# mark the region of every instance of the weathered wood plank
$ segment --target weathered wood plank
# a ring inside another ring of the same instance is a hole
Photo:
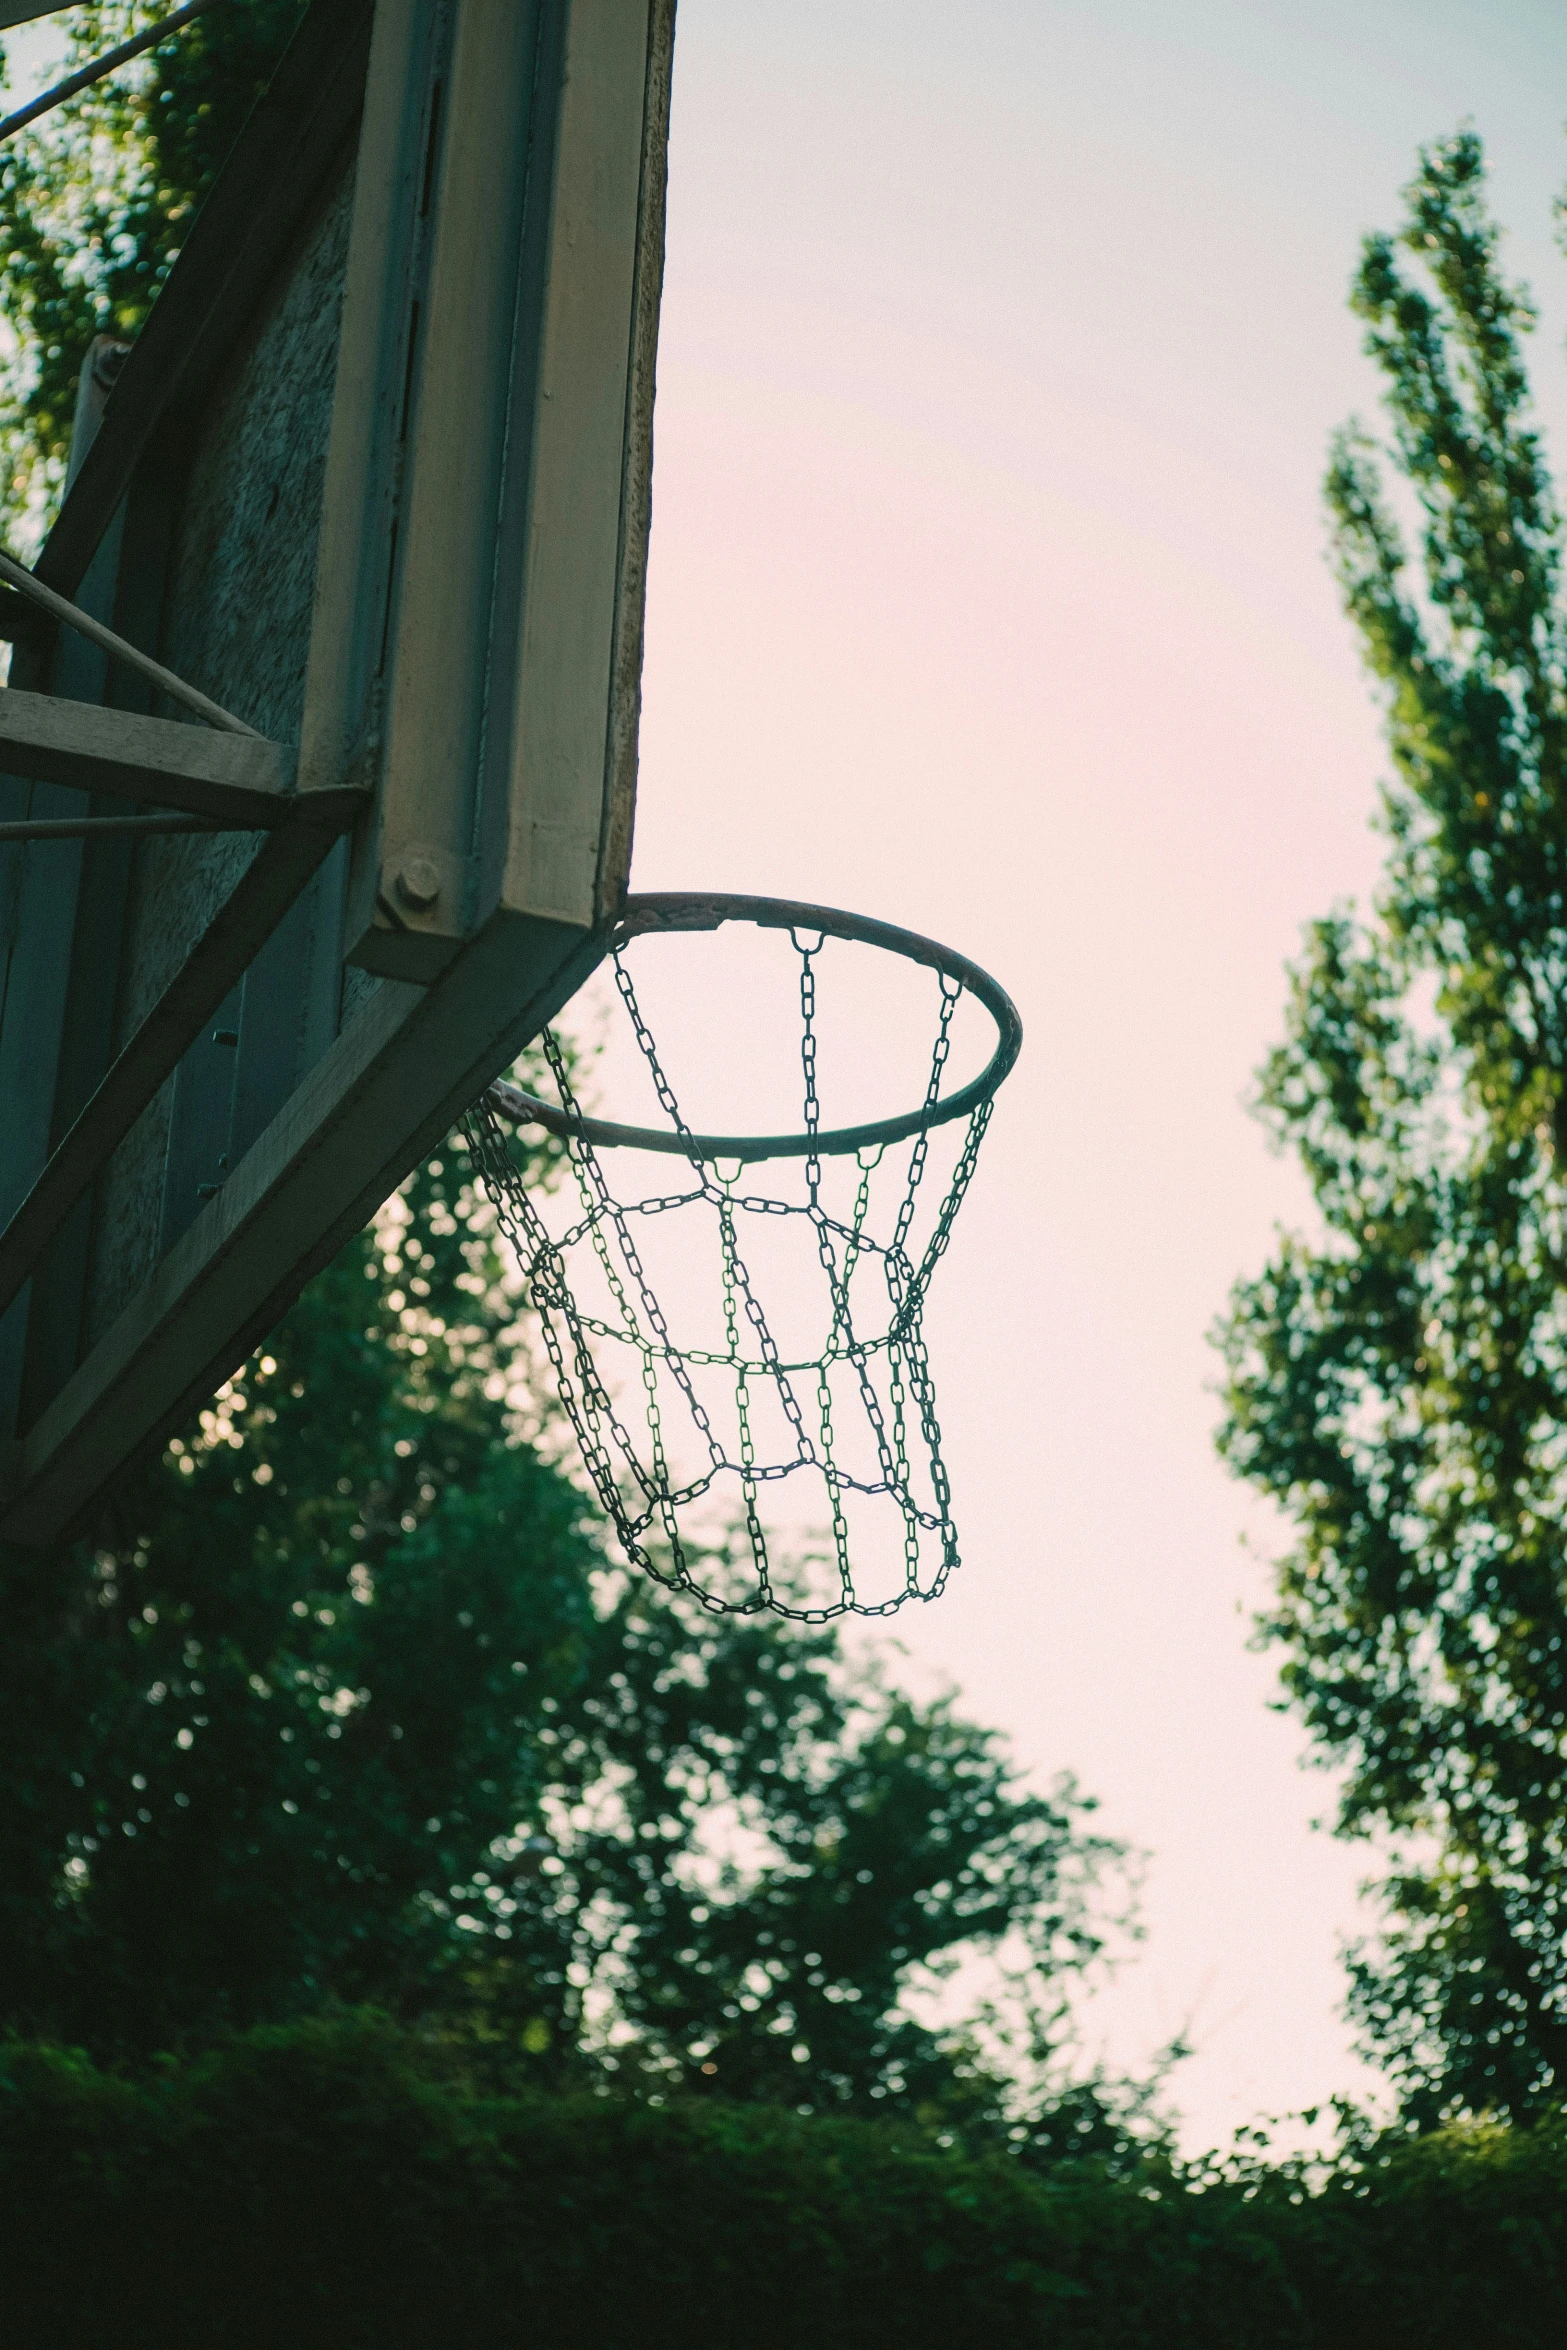
[[[36,780],[153,803],[231,824],[266,829],[279,824],[287,813],[297,764],[293,749],[250,735],[224,734],[178,722],[16,689],[0,689],[0,770]]]

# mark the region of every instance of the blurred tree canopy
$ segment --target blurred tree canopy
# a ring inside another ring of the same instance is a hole
[[[139,61],[79,94],[0,148],[0,311],[13,339],[0,398],[0,444],[5,466],[4,508],[42,526],[63,487],[80,366],[95,333],[133,337],[181,247],[183,236],[304,10],[304,0],[241,0],[196,19]],[[162,0],[91,0],[62,14],[65,60],[62,78],[173,12]]]
[[[1069,1987],[1095,1966],[1126,1913],[1124,1858],[1070,1782],[1030,1789],[995,1734],[964,1719],[947,1696],[917,1703],[831,1631],[706,1616],[613,1569],[533,1378],[525,1328],[458,1136],[305,1293],[266,1344],[158,1460],[124,1483],[94,1539],[52,1556],[0,1553],[0,2021],[113,2055],[143,2053],[367,1998],[533,2088],[612,2084],[870,2113],[898,2109],[1037,2158],[1118,2145],[1154,2128],[1146,2099],[1060,2076]],[[3,415],[11,508],[45,519],[62,479],[77,368],[95,332],[135,333],[255,92],[302,11],[293,0],[221,7],[8,147],[0,164],[0,299],[15,339]],[[161,1],[74,11],[72,57],[94,55],[160,13]],[[937,2021],[942,1981],[984,1952],[999,1958],[1003,1992]]]
[[[307,1291],[266,1344],[163,1457],[121,1488],[97,1540],[47,1558],[15,1548],[0,1560],[0,1983],[8,2019],[106,2050],[156,2047],[332,2002],[372,2000],[484,2047],[540,2085],[609,2077],[845,2110],[921,2105],[978,2129],[1033,2130],[1016,2088],[1049,2072],[1066,1986],[1102,1954],[1119,1860],[1070,1783],[1031,1792],[997,1739],[940,1698],[920,1704],[847,1656],[836,1633],[763,1618],[713,1618],[607,1566],[585,1500],[552,1457],[554,1429],[534,1404],[525,1335],[460,1143],[454,1139]],[[905,1988],[965,1952],[1003,1950],[1023,1997],[1012,2016],[948,2029],[915,2019]]]
[[[1262,1275],[1237,1287],[1223,1338],[1229,1371],[1223,1452],[1294,1521],[1266,1631],[1285,1648],[1284,1686],[1327,1759],[1346,1767],[1339,1826],[1390,1849],[1385,1934],[1353,1955],[1353,2005],[1371,2051],[1390,2066],[1416,2119],[1462,2109],[1531,2115],[1567,2088],[1567,1022],[1567,646],[1560,592],[1560,518],[1531,410],[1521,345],[1535,314],[1501,270],[1479,139],[1467,130],[1423,152],[1400,233],[1367,240],[1352,297],[1386,386],[1388,450],[1351,426],[1335,446],[1327,487],[1342,598],[1386,701],[1393,772],[1382,799],[1388,853],[1377,902],[1364,918],[1341,910],[1314,925],[1293,980],[1286,1036],[1261,1073],[1261,1110],[1308,1176],[1319,1215],[1314,1236],[1286,1235]]]

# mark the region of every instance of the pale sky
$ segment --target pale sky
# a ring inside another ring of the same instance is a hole
[[[1488,144],[1510,258],[1544,302],[1535,359],[1548,420],[1561,419],[1566,270],[1550,243],[1549,200],[1567,177],[1567,19],[1536,0],[964,0],[680,1],[636,887],[724,886],[834,902],[931,932],[984,961],[1016,996],[1028,1034],[933,1302],[932,1335],[966,1564],[941,1604],[899,1621],[900,1636],[1042,1770],[1075,1769],[1114,1829],[1152,1850],[1143,1952],[1097,2004],[1094,2029],[1129,2064],[1190,2018],[1199,2050],[1175,2083],[1192,2143],[1364,2084],[1336,2008],[1367,1855],[1312,1831],[1332,1787],[1299,1767],[1300,1733],[1268,1708],[1277,1668],[1246,1648],[1272,1525],[1215,1462],[1208,1325],[1304,1194],[1241,1107],[1251,1073],[1280,1027],[1284,966],[1306,921],[1374,880],[1379,721],[1323,563],[1319,486],[1332,425],[1376,396],[1344,298],[1362,232],[1395,222],[1417,146],[1472,117]]]
[[[935,934],[987,964],[1018,999],[1028,1035],[935,1296],[930,1327],[966,1562],[944,1601],[898,1625],[918,1674],[946,1673],[1039,1771],[1075,1770],[1113,1830],[1150,1849],[1145,1945],[1093,2014],[1105,2053],[1130,2067],[1186,2022],[1199,2048],[1175,2084],[1191,2144],[1368,2082],[1349,2053],[1338,1958],[1369,1858],[1312,1830],[1332,1786],[1300,1768],[1300,1733],[1268,1708],[1276,1666],[1246,1646],[1273,1526],[1216,1465],[1207,1327],[1304,1194],[1242,1109],[1250,1075],[1280,1027],[1284,968],[1306,920],[1372,884],[1379,721],[1321,559],[1320,479],[1331,426],[1376,397],[1343,296],[1363,231],[1394,224],[1417,144],[1472,118],[1488,144],[1511,261],[1543,299],[1535,363],[1548,422],[1562,423],[1566,269],[1549,240],[1549,200],[1567,177],[1567,20],[1542,0],[929,0],[680,0],[636,888],[726,887],[833,902]],[[14,41],[18,96],[50,36]],[[679,1045],[701,1054],[701,1004]]]

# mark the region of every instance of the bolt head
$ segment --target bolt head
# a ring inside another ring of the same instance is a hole
[[[412,910],[425,911],[435,904],[441,893],[441,875],[435,862],[428,857],[415,855],[404,860],[399,869],[396,882],[397,893],[401,901]]]
[[[105,391],[112,389],[118,378],[132,347],[129,342],[107,336],[101,335],[95,338],[91,348],[91,369],[95,382]]]

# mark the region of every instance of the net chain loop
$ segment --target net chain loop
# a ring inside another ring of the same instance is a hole
[[[491,1088],[466,1119],[466,1142],[517,1264],[588,1480],[629,1562],[716,1614],[770,1612],[814,1623],[847,1613],[885,1618],[910,1601],[938,1598],[960,1558],[923,1321],[926,1299],[972,1179],[998,1086],[1016,1058],[1022,1028],[997,983],[951,952],[883,924],[778,900],[672,898],[630,901],[608,947],[614,982],[668,1130],[613,1127],[582,1114],[560,1038],[547,1031],[541,1045],[557,1098],[550,1104],[506,1084]],[[666,1072],[626,961],[627,945],[647,929],[711,928],[731,919],[784,931],[798,959],[802,1132],[792,1137],[713,1137],[693,1133]],[[919,1111],[872,1127],[823,1132],[818,1075],[818,962],[829,938],[864,940],[933,967],[938,983],[937,1027]],[[722,1346],[678,1343],[636,1240],[641,1220],[705,1212],[715,1233]],[[825,1339],[817,1352],[798,1357],[780,1346],[745,1252],[750,1219],[800,1218],[811,1227],[826,1295]],[[804,1594],[774,1560],[779,1538],[763,1524],[766,1490],[796,1476],[814,1482],[826,1503],[819,1558],[829,1587]],[[572,1206],[565,1230],[553,1231],[501,1122],[542,1124],[559,1139]],[[901,1521],[901,1586],[868,1599],[856,1589],[853,1556],[864,1504],[878,1504]],[[691,1169],[688,1187],[624,1201],[615,1194],[603,1161],[611,1148],[674,1150]],[[997,1022],[999,1045],[980,1080],[944,1099],[957,1009],[973,993]],[[966,1128],[921,1246],[913,1238],[936,1130],[955,1116]],[[801,1197],[741,1184],[746,1168],[764,1158],[804,1159]],[[835,1215],[825,1193],[827,1159],[853,1160],[854,1187]],[[725,1541],[690,1516],[702,1504],[729,1507]],[[843,1413],[858,1404],[855,1465],[844,1465]],[[876,1221],[878,1175],[896,1184]],[[633,1382],[617,1382],[614,1367],[635,1363]]]

